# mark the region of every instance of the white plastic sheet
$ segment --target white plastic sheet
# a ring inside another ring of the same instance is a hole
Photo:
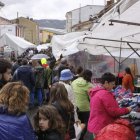
[[[37,50],[40,51],[43,49],[44,50],[49,49],[47,48],[51,46],[50,43],[45,43],[47,44],[42,44],[37,46]]]
[[[119,52],[119,51],[121,47],[121,51],[125,50],[123,51],[129,52],[127,55],[125,52],[125,57],[127,57],[130,55],[128,54],[133,52],[133,51],[127,43],[129,43],[134,49],[139,50],[140,50],[140,25],[133,25],[133,23],[140,23],[140,11],[139,13],[140,5],[140,1],[138,0],[121,0],[116,6],[103,16],[99,22],[98,26],[93,26],[92,36],[89,36],[89,38],[87,38],[82,42],[81,43],[86,45],[82,45],[80,44],[82,47],[87,49],[91,54],[95,54],[97,47],[98,49],[98,54],[105,54],[107,53],[106,49],[110,52],[115,52]],[[127,24],[112,22],[112,25],[110,25],[110,20],[116,20],[119,22],[123,21],[127,22],[131,22],[131,24]],[[138,58],[138,56],[136,55],[132,55],[131,58]],[[115,57],[116,56],[118,56],[118,58],[120,54],[119,53],[115,53]],[[127,41],[122,43],[121,42],[121,41]],[[113,53],[111,54],[114,55]]]
[[[64,56],[69,56],[67,55],[73,54],[79,51],[79,49],[77,47],[79,43],[79,40],[85,37],[87,33],[85,32],[71,32],[73,33],[69,33],[64,35],[57,35],[53,36],[51,43],[52,45],[52,50],[53,54],[57,60],[59,58],[61,54]]]
[[[34,48],[35,46],[35,45],[27,41],[22,38],[9,34],[6,33],[6,35],[5,33],[2,37],[1,35],[0,42],[0,47],[9,46],[13,51],[17,52],[18,55],[21,55],[23,52],[29,48]]]
[[[64,53],[65,51],[65,55],[68,55],[76,52],[80,50],[85,50],[91,54],[96,55],[108,54],[108,51],[112,53],[117,52],[119,52],[121,47],[121,51],[125,51],[130,53],[125,53],[125,57],[128,57],[133,51],[127,43],[130,42],[129,43],[132,47],[138,51],[139,49],[140,51],[140,26],[131,24],[130,25],[126,24],[113,22],[113,23],[112,27],[110,24],[110,20],[116,20],[120,22],[122,21],[134,23],[140,23],[140,11],[139,13],[140,5],[140,0],[121,0],[119,3],[110,10],[100,19],[98,24],[94,24],[94,25],[91,32],[86,35],[80,35],[83,33],[79,33],[75,32],[60,36],[55,36],[52,43],[54,56],[57,57]],[[132,55],[131,58],[138,58],[138,56],[136,55]],[[118,53],[114,55],[118,57],[121,55]],[[84,37],[90,37],[90,39],[86,38]],[[123,41],[127,41],[123,43],[120,42]],[[114,40],[118,40],[119,41],[114,41]],[[72,50],[71,48],[72,45]]]

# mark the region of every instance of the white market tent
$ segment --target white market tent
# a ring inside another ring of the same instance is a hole
[[[51,44],[49,43],[45,43],[47,44],[42,44],[37,46],[37,50],[39,51],[49,49],[47,48],[51,47]]]
[[[69,33],[64,35],[54,35],[51,42],[52,46],[52,50],[53,54],[57,60],[59,58],[62,53],[63,56],[67,56],[75,53],[79,51],[79,49],[77,47],[79,43],[78,40],[82,39],[87,36],[87,33],[85,32],[71,32],[73,33]]]
[[[140,1],[138,0],[121,0],[117,5],[102,17],[98,26],[94,26],[93,28],[92,35],[88,37],[85,37],[83,42],[81,42],[81,44],[80,48],[87,48],[87,52],[98,55],[103,54],[110,53],[110,55],[127,57],[131,54],[131,58],[139,58],[139,54],[138,50],[140,50],[140,18],[139,20],[140,14],[139,10],[140,8]],[[90,50],[91,48],[95,50],[96,48],[96,51],[92,51]],[[135,51],[135,56],[134,54]]]
[[[52,43],[52,46],[56,45],[58,41],[59,40],[59,46],[61,46],[59,53],[70,54],[62,51],[62,49],[68,48],[70,50],[75,48],[75,52],[73,51],[74,54],[79,50],[85,50],[89,53],[94,55],[109,54],[112,56],[125,57],[129,57],[131,54],[131,58],[139,58],[140,43],[140,11],[139,13],[140,5],[140,1],[138,0],[122,0],[119,2],[100,19],[98,24],[95,24],[92,29],[92,32],[87,35],[74,37],[73,36],[74,33],[68,34],[72,37],[67,39],[67,41],[63,40],[63,36],[61,36],[62,42],[63,42],[62,44],[59,36],[59,39],[55,37]],[[74,39],[73,43],[71,44],[72,39],[70,38]],[[68,35],[64,35],[66,36],[68,37]],[[75,46],[73,45],[75,42]]]
[[[17,52],[18,55],[20,55],[26,50],[29,48],[34,48],[35,46],[35,45],[27,41],[22,38],[15,36],[7,33],[3,35],[0,37],[0,47],[5,47],[6,46],[10,47],[13,51]]]

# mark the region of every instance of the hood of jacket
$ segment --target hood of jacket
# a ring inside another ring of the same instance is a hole
[[[97,92],[101,90],[105,90],[102,86],[98,86],[96,87],[91,89],[89,92],[90,97],[93,97]]]
[[[81,77],[80,77],[75,80],[75,84],[79,87],[85,87],[90,83],[88,82]]]
[[[26,65],[22,66],[21,65],[18,69],[17,68],[18,72],[26,73],[30,71],[31,69],[31,67]]]

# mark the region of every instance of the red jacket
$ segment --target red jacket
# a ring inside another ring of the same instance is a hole
[[[102,129],[97,135],[95,139],[96,140],[136,140],[136,137],[134,129],[132,126],[127,120],[119,119],[120,120],[116,120],[114,123],[110,124]]]
[[[88,123],[88,131],[92,133],[97,134],[100,130],[106,126],[111,123],[122,115],[129,113],[129,110],[126,108],[120,108],[118,105],[117,101],[115,99],[113,94],[105,89],[101,87],[97,87],[97,88],[91,90],[90,93],[91,98],[90,103],[90,115]]]

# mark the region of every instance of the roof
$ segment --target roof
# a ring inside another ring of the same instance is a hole
[[[79,8],[83,9],[83,8],[91,6],[94,7],[105,7],[101,5],[85,5],[87,6],[80,7],[67,12],[66,14],[70,12],[72,12],[79,9]]]
[[[58,35],[62,35],[66,33],[66,31],[61,29],[52,28],[40,27],[38,28],[41,30],[46,30],[50,32],[54,33]]]
[[[8,22],[7,23],[7,24],[11,24],[13,23],[9,20],[5,18],[0,16],[0,20]],[[0,24],[1,26],[1,22]]]
[[[10,21],[14,22],[12,23],[18,22],[16,21],[22,19],[27,21],[30,22],[31,22],[38,25],[39,24],[32,19],[34,18],[24,17],[19,17]]]

